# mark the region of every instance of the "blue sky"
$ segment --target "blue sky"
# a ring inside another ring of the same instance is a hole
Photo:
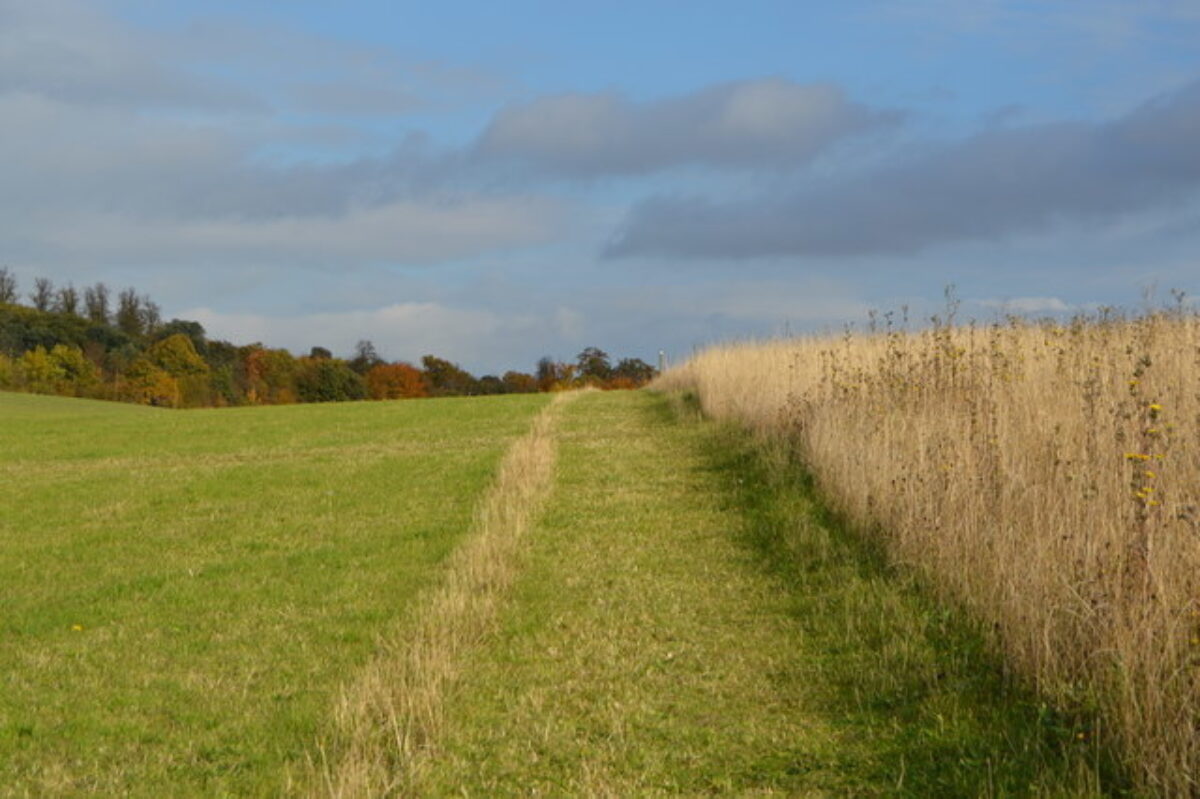
[[[966,314],[987,320],[1007,310],[1068,313],[1101,305],[1138,306],[1146,289],[1200,289],[1200,0],[1105,0],[849,2],[442,3],[92,0],[0,1],[0,245],[0,259],[29,287],[34,278],[140,287],[159,301],[167,315],[199,319],[214,337],[347,353],[358,338],[371,338],[385,358],[413,360],[430,351],[479,372],[531,367],[542,354],[567,359],[587,345],[651,360],[660,348],[678,357],[712,340],[862,325],[869,310],[909,306],[917,319],[937,311],[945,285],[956,284]]]

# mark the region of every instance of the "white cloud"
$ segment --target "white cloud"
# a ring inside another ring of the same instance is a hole
[[[1035,297],[993,298],[978,300],[978,304],[985,307],[997,309],[1004,313],[1025,314],[1052,313],[1066,313],[1077,309],[1071,305],[1056,297]]]

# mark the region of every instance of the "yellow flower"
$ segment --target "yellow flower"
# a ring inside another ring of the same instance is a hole
[[[71,629],[74,631],[83,631],[84,627],[80,624],[73,624]]]
[[[1157,475],[1152,471],[1145,471],[1144,476],[1149,479],[1155,479]]]
[[[1152,413],[1156,413],[1161,412],[1162,408],[1160,404],[1156,403],[1152,403],[1147,407]]]

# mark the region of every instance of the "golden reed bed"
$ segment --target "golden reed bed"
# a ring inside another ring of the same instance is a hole
[[[936,326],[913,334],[884,325],[870,333],[722,346],[705,351],[659,378],[657,389],[693,391],[710,417],[738,422],[796,449],[834,506],[855,524],[882,537],[890,553],[991,626],[1011,666],[1062,707],[1094,710],[1101,721],[1093,732],[1114,742],[1142,791],[1169,796],[1196,795],[1200,764],[1198,733],[1200,630],[1200,319],[1177,311],[1127,318],[1106,314],[1065,324],[1015,321],[989,326]]]

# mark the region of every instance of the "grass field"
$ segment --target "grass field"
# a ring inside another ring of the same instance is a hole
[[[172,412],[105,403],[0,393],[0,769],[0,794],[274,795],[310,754],[340,688],[370,656],[471,525],[475,504],[512,439],[525,432],[545,396]]]
[[[0,680],[0,795],[270,796],[505,795],[1088,796],[1097,794],[1101,752],[1087,730],[1049,712],[1004,676],[1000,659],[959,611],[939,606],[824,510],[806,473],[764,452],[746,433],[698,419],[695,409],[673,397],[642,392],[589,392],[551,403],[543,396],[179,412],[0,393]]]

